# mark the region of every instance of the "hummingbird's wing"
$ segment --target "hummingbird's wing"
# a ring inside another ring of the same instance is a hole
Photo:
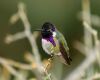
[[[56,36],[58,40],[59,44],[59,47],[61,54],[64,59],[66,63],[70,65],[70,64],[72,60],[70,57],[69,53],[69,49],[67,45],[67,43],[64,37],[61,32],[60,33],[57,29],[57,36]]]

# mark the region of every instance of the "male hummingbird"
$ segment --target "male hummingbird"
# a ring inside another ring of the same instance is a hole
[[[50,55],[57,56],[63,59],[66,64],[70,65],[70,64],[72,60],[70,57],[69,53],[69,49],[66,41],[64,37],[61,32],[59,32],[56,28],[54,24],[53,26],[53,24],[49,22],[45,22],[42,26],[42,29],[38,29],[38,31],[41,31],[42,39],[42,45],[43,49],[46,53]]]

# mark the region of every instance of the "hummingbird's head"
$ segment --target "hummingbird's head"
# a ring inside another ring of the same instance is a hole
[[[56,30],[55,27],[52,23],[48,22],[45,22],[42,27],[42,29],[41,33],[43,38],[48,38],[52,36],[53,37],[57,36],[56,35],[56,31],[55,33]]]
[[[53,38],[54,37],[56,36],[56,29],[54,25],[49,22],[45,22],[42,26],[42,29],[38,29],[37,31],[41,31],[42,38],[46,40],[51,42],[55,47],[56,45],[56,44]]]

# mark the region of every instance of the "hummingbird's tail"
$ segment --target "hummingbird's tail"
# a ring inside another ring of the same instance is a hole
[[[65,51],[67,50],[64,48],[62,43],[58,43],[60,44],[60,51],[62,56],[67,64],[70,65],[72,60],[69,55],[69,51]]]

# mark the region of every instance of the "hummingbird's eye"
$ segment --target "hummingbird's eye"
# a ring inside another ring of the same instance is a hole
[[[46,30],[49,31],[50,31],[50,29]]]
[[[52,30],[50,29],[46,30],[49,32],[52,32]]]

